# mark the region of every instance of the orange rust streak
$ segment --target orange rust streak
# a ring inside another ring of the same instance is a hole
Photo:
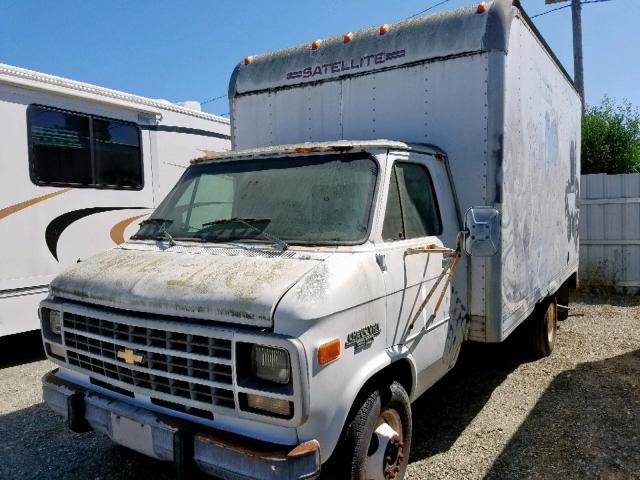
[[[71,188],[67,188],[60,190],[43,195],[0,209],[0,220],[12,214],[36,204],[71,190]]]
[[[136,220],[149,215],[150,214],[142,214],[144,215],[139,215],[125,219],[119,222],[112,227],[110,232],[110,236],[113,242],[119,245],[120,244],[124,243],[124,232],[127,227]]]
[[[310,153],[321,152],[321,149],[318,147],[296,147],[295,150],[295,152],[300,153]]]

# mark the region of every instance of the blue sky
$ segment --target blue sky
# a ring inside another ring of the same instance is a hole
[[[209,99],[226,93],[229,75],[237,63],[246,56],[403,18],[435,4],[442,0],[326,0],[322,1],[280,0],[111,0],[102,2],[82,0],[0,0],[0,62],[19,66],[155,98],[165,98],[172,101]],[[607,2],[590,4],[583,7],[583,24],[587,103],[598,103],[605,94],[619,99],[627,98],[640,107],[640,0],[614,0]],[[573,70],[570,7],[533,19],[570,74]],[[524,7],[530,15],[552,9],[542,0],[523,0]],[[206,111],[219,114],[229,112],[225,98],[203,106]],[[430,12],[448,9],[473,3],[468,0],[450,0]]]

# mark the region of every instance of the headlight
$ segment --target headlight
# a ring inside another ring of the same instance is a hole
[[[287,350],[281,348],[253,345],[251,352],[252,371],[255,376],[260,379],[276,383],[285,384],[289,383],[290,377],[290,358]]]
[[[49,325],[52,333],[57,335],[61,335],[62,312],[58,310],[49,310],[48,313],[49,321]]]

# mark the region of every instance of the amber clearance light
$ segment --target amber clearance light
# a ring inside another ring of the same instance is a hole
[[[321,366],[326,364],[334,360],[340,356],[341,347],[340,346],[341,344],[340,339],[335,339],[321,345],[318,349],[318,364]]]
[[[476,13],[484,13],[486,10],[486,6],[485,2],[482,2],[477,5]]]

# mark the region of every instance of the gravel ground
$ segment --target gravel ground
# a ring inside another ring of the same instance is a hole
[[[523,355],[516,337],[502,345],[465,344],[456,368],[414,404],[414,434],[411,460],[407,475],[408,479],[549,478],[640,479],[640,297],[599,297],[575,296],[570,318],[561,323],[556,349],[550,358],[535,361]],[[46,478],[96,479],[173,478],[171,467],[115,445],[101,436],[92,433],[76,434],[67,431],[61,419],[54,415],[41,402],[40,377],[52,368],[42,354],[38,335],[29,334],[0,340],[0,479]]]

